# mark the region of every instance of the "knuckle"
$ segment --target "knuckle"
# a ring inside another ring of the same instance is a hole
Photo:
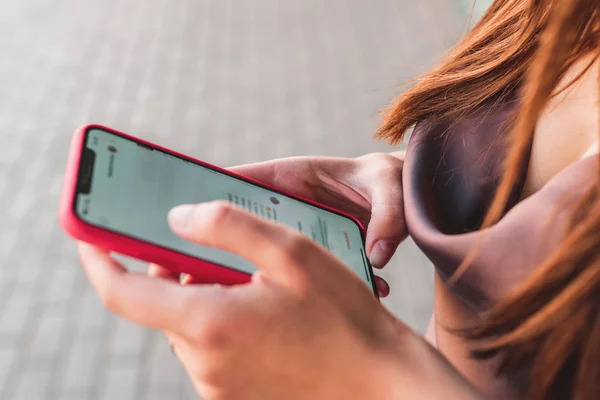
[[[292,266],[292,268],[288,268],[290,275],[290,280],[293,284],[295,290],[300,297],[307,297],[312,287],[311,282],[311,271],[315,253],[321,250],[314,242],[304,235],[297,233],[290,233],[284,240],[282,245],[279,249],[279,263],[285,265]]]
[[[379,179],[395,179],[401,177],[402,165],[402,161],[392,155],[385,153],[374,153],[369,155],[365,160],[372,178]]]
[[[401,166],[396,163],[395,161],[391,160],[381,161],[377,166],[376,171],[377,176],[383,178],[395,178],[400,176],[401,172]]]
[[[234,330],[230,326],[231,324],[225,322],[221,318],[211,321],[207,321],[201,326],[195,326],[196,331],[194,335],[200,346],[211,351],[224,351],[232,347]]]
[[[230,222],[235,211],[235,207],[231,204],[223,201],[219,201],[213,205],[213,209],[207,222],[208,225],[213,228],[217,228],[221,226]]]
[[[370,163],[379,161],[382,158],[388,155],[387,153],[381,152],[373,152],[375,153],[371,153],[361,156],[360,158],[364,161]]]
[[[282,247],[284,260],[287,262],[291,262],[302,265],[308,261],[311,253],[315,251],[315,245],[309,238],[297,233],[289,233],[284,240],[284,244]]]
[[[224,307],[214,304],[206,306],[212,307],[210,311],[202,314],[202,317],[196,312],[199,302],[194,296],[189,296],[187,302],[189,312],[184,316],[182,330],[184,335],[194,342],[200,347],[209,351],[223,351],[231,348],[234,341],[233,337],[237,330],[237,318],[231,318],[231,313],[227,311]]]
[[[215,360],[209,358],[199,365],[195,374],[200,381],[214,386],[223,387],[227,387],[226,382],[227,384],[228,371],[224,369],[221,360]],[[230,399],[235,397],[228,396],[228,394],[224,392],[224,389],[220,389],[220,398],[225,399]]]
[[[295,280],[292,293],[290,293],[292,298],[296,301],[296,304],[303,304],[313,297],[315,288],[313,283],[308,278],[306,275],[302,275]]]

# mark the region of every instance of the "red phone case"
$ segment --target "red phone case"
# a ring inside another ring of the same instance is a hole
[[[78,217],[74,210],[74,206],[78,177],[80,160],[87,131],[91,129],[98,129],[107,131],[150,147],[216,170],[220,172],[299,200],[349,218],[359,226],[364,243],[365,231],[359,220],[352,216],[332,208],[270,186],[247,177],[236,174],[224,169],[146,141],[101,125],[91,124],[82,127],[75,132],[72,138],[59,210],[59,222],[66,233],[78,240],[83,241],[108,250],[145,261],[161,265],[175,272],[191,274],[200,282],[207,283],[217,283],[230,285],[248,282],[252,278],[249,274],[193,257],[102,228],[89,224]],[[377,294],[371,267],[369,265],[369,276],[373,290]]]

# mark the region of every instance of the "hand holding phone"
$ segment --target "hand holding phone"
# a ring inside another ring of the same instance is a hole
[[[426,387],[427,378],[440,375],[436,369],[414,385],[406,385],[406,380],[398,380],[398,376],[409,375],[430,351],[429,345],[379,303],[368,287],[348,267],[305,236],[281,225],[267,221],[223,202],[212,202],[192,206],[181,219],[171,214],[169,220],[174,232],[192,242],[232,252],[249,260],[260,269],[248,284],[225,287],[217,285],[181,285],[177,283],[178,276],[158,267],[151,268],[152,277],[128,271],[105,251],[86,244],[80,244],[80,255],[88,277],[108,309],[133,322],[155,329],[163,330],[201,397],[206,399],[245,398],[251,392],[256,398],[273,399],[304,398],[316,399],[376,399],[393,397],[428,398],[431,393],[418,393],[410,397],[406,389]],[[435,364],[427,358],[427,372]]]
[[[203,162],[102,126],[90,125],[80,129],[74,134],[60,210],[60,221],[65,230],[73,237],[123,254],[165,266],[176,272],[184,272],[195,276],[198,281],[230,284],[247,282],[257,268],[246,259],[224,251],[188,242],[175,235],[167,225],[167,212],[179,204],[225,200],[264,218],[296,229],[320,244],[341,260],[376,292],[372,271],[366,256],[364,246],[364,231],[356,219],[343,213],[284,192]]]

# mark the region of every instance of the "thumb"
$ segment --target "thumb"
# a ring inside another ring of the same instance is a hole
[[[366,244],[367,254],[372,265],[377,268],[382,268],[390,261],[398,246],[407,236],[407,232],[404,215],[403,197],[401,186],[397,187],[397,182],[394,185],[382,184],[373,187],[371,194],[371,218],[368,226],[367,233]],[[396,188],[390,191],[390,187]]]
[[[264,220],[242,209],[225,202],[219,201],[215,202],[179,206],[170,211],[168,218],[169,223],[173,231],[181,237],[197,244],[215,248],[232,253],[244,258],[252,263],[260,270],[274,280],[283,285],[292,286],[302,283],[306,280],[306,271],[295,262],[294,255],[301,254],[308,257],[305,250],[296,247],[304,242],[295,240],[300,236],[285,226]]]

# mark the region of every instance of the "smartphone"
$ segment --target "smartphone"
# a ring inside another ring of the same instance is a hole
[[[181,204],[226,200],[265,219],[289,226],[308,236],[335,255],[377,293],[372,270],[365,253],[363,228],[357,219],[334,209],[288,193],[207,163],[100,125],[88,125],[77,130],[73,136],[60,205],[59,218],[62,227],[72,237],[124,255],[159,264],[176,272],[191,274],[200,282],[230,284],[248,282],[257,268],[247,260],[228,252],[191,243],[180,238],[172,232],[167,222],[167,215],[170,209]]]

